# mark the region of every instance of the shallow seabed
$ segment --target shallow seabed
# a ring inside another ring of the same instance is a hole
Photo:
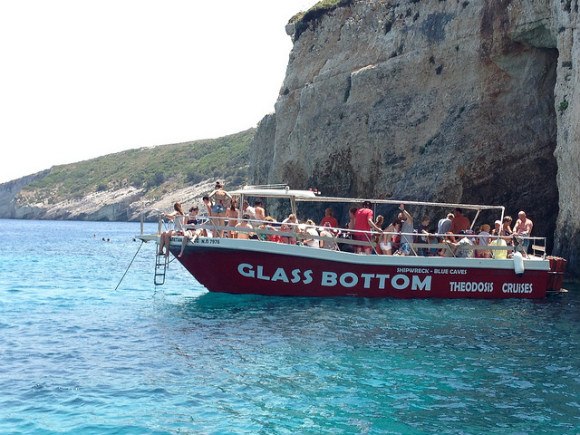
[[[0,235],[5,244],[0,256],[0,433],[111,433],[292,434],[296,433],[445,434],[577,434],[580,430],[580,288],[568,286],[571,292],[539,301],[311,299],[208,294],[176,261],[170,265],[166,284],[156,290],[153,285],[154,245],[132,241],[139,225],[122,223],[12,221],[0,220]],[[135,260],[118,289],[114,290],[139,247]]]

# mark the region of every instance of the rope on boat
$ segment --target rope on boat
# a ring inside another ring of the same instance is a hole
[[[118,289],[121,283],[125,277],[133,263],[136,257],[144,243],[144,242],[142,239],[141,243],[138,248],[129,265],[124,273],[121,278],[114,290],[115,291]]]

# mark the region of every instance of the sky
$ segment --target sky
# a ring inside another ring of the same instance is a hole
[[[283,82],[292,43],[285,31],[285,25],[294,14],[309,9],[318,0],[170,0],[166,1],[132,0],[15,0],[0,2],[0,143],[2,154],[0,161],[0,184],[56,165],[80,161],[128,149],[219,137],[255,127],[263,116],[274,111],[274,105]]]

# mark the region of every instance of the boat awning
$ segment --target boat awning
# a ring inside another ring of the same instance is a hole
[[[505,206],[491,205],[465,204],[455,203],[444,203],[395,199],[357,198],[332,197],[322,196],[319,192],[311,190],[300,190],[292,189],[282,184],[277,185],[247,186],[240,189],[227,192],[231,195],[267,198],[292,199],[298,202],[342,203],[360,204],[365,201],[369,201],[372,205],[385,204],[399,205],[400,204],[420,206],[450,208],[450,209],[457,208],[481,211],[484,210],[497,210],[501,212],[503,219],[503,214],[505,210]]]
[[[308,199],[317,199],[316,193],[312,191],[308,190],[279,189],[258,188],[254,188],[245,188],[233,191],[228,191],[229,194],[233,196],[238,195],[257,197],[283,198]]]

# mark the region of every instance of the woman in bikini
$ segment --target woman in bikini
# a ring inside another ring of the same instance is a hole
[[[226,211],[227,226],[230,227],[234,227],[237,225],[238,221],[239,211],[237,207],[237,204],[235,200],[231,200],[230,205],[230,206]],[[225,232],[224,236],[228,237],[231,237],[233,230],[232,230]]]
[[[208,195],[209,199],[213,201],[212,210],[212,214],[214,225],[219,226],[224,226],[225,224],[226,211],[230,206],[232,199],[231,195],[223,189],[223,184],[218,180],[215,185],[215,190]],[[223,237],[225,231],[221,229],[217,231],[219,237]]]

